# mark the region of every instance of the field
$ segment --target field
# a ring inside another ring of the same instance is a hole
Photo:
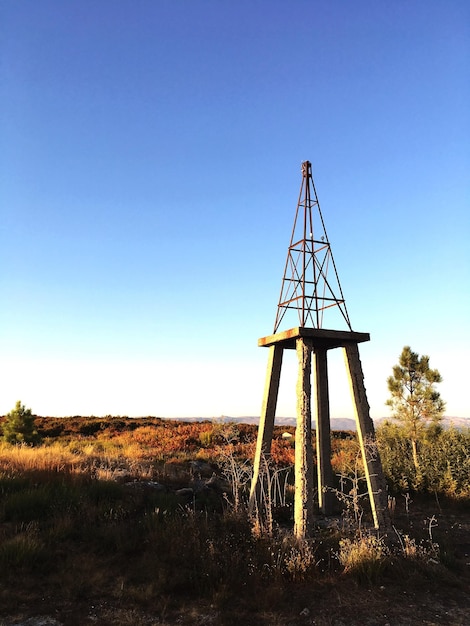
[[[315,532],[310,539],[299,543],[292,535],[294,437],[292,428],[276,427],[270,464],[270,487],[267,516],[247,515],[247,500],[256,436],[256,426],[207,422],[189,423],[152,418],[105,417],[36,418],[41,443],[33,447],[0,444],[0,624],[62,625],[253,624],[263,626],[315,624],[319,626],[445,624],[462,626],[470,622],[470,433],[453,430],[432,433],[421,445],[421,471],[414,469],[406,440],[397,428],[386,425],[379,429],[378,440],[389,489],[389,501],[394,531],[386,538],[371,529],[357,441],[353,432],[333,432],[332,461],[337,480],[338,513],[327,520],[317,513]]]

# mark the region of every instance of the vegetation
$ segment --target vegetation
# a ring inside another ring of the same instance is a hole
[[[135,419],[106,417],[36,418],[36,428],[42,440],[39,446],[0,444],[0,614],[26,618],[35,615],[56,615],[64,625],[86,623],[153,624],[304,624],[365,623],[372,613],[388,616],[389,623],[409,623],[410,607],[397,601],[407,590],[421,606],[418,622],[464,624],[470,604],[468,569],[464,546],[468,539],[467,507],[470,502],[470,432],[443,430],[422,441],[420,451],[421,478],[418,482],[409,439],[401,426],[386,424],[378,430],[378,440],[390,491],[390,505],[397,536],[387,539],[370,530],[366,500],[360,496],[363,474],[355,433],[332,433],[332,459],[342,511],[330,521],[319,519],[313,538],[299,542],[292,537],[292,470],[295,443],[282,437],[285,427],[274,427],[271,492],[272,523],[269,529],[247,515],[246,501],[257,430],[255,426],[205,422],[191,423],[150,418]]]
[[[384,472],[391,492],[395,495],[403,495],[407,493],[420,494],[428,493],[464,502],[470,498],[470,430],[458,430],[452,427],[436,431],[430,430],[424,433],[420,441],[420,461],[417,469],[413,457],[413,446],[406,429],[398,425],[385,422],[378,428],[376,433]]]
[[[391,396],[387,403],[393,410],[393,418],[401,423],[406,434],[410,439],[414,466],[418,473],[420,469],[418,446],[427,428],[431,426],[436,427],[441,419],[445,408],[445,405],[434,385],[443,381],[437,369],[431,369],[429,365],[429,356],[420,357],[418,353],[413,352],[409,346],[405,346],[399,358],[399,364],[393,367],[393,375],[388,378],[387,383]]]
[[[15,408],[11,412],[6,415],[3,425],[3,439],[9,443],[23,443],[30,444],[37,443],[39,438],[37,430],[35,428],[35,417],[31,414],[31,409],[27,409],[21,403],[21,401],[17,401]]]

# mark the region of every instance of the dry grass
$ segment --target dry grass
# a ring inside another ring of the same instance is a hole
[[[46,447],[32,447],[24,445],[11,446],[5,443],[0,443],[0,470],[3,476],[14,476],[33,472],[58,473],[65,474],[77,471],[80,465],[77,455],[73,453],[58,442]]]
[[[369,534],[361,534],[353,539],[345,538],[340,540],[338,557],[345,573],[354,575],[359,581],[371,583],[377,581],[383,571],[390,553],[384,538]]]

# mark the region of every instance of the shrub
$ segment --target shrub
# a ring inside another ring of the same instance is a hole
[[[353,574],[360,582],[373,582],[378,579],[384,568],[389,551],[385,544],[384,539],[373,535],[361,535],[357,538],[352,539],[346,538],[341,540],[339,545],[340,547],[338,557],[341,564],[344,568],[345,573]]]
[[[43,520],[52,514],[52,510],[54,490],[49,485],[46,484],[33,487],[29,487],[21,491],[12,493],[5,498],[3,505],[3,517],[6,521],[25,522],[30,522],[34,520]]]
[[[35,416],[32,416],[31,409],[27,409],[21,403],[21,401],[17,401],[15,408],[11,412],[6,415],[3,427],[3,436],[5,441],[12,444],[24,443],[33,444],[39,442],[39,436],[35,426]]]
[[[0,569],[5,571],[14,568],[33,568],[43,562],[47,557],[44,545],[38,534],[38,530],[34,524],[31,523],[20,529],[19,533],[7,539],[0,544]]]
[[[312,541],[287,538],[283,543],[286,547],[281,564],[281,573],[288,579],[294,582],[298,582],[306,580],[310,577],[316,577],[318,570],[318,561],[313,542]]]
[[[456,499],[468,498],[470,494],[470,429],[459,430],[452,428],[434,432],[422,440],[420,450],[420,462],[418,471],[413,462],[410,441],[402,427],[386,422],[377,429],[377,437],[384,473],[393,493],[402,493],[408,491],[438,493]]]

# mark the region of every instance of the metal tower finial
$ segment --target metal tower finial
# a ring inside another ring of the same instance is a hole
[[[311,172],[311,163],[305,160],[302,164],[302,180],[292,234],[285,267],[277,313],[274,328],[276,334],[287,313],[291,310],[297,311],[299,327],[323,328],[324,311],[335,306],[340,314],[339,319],[346,323],[348,329],[352,330],[338,275],[326,231]],[[331,263],[333,278],[326,277]]]

